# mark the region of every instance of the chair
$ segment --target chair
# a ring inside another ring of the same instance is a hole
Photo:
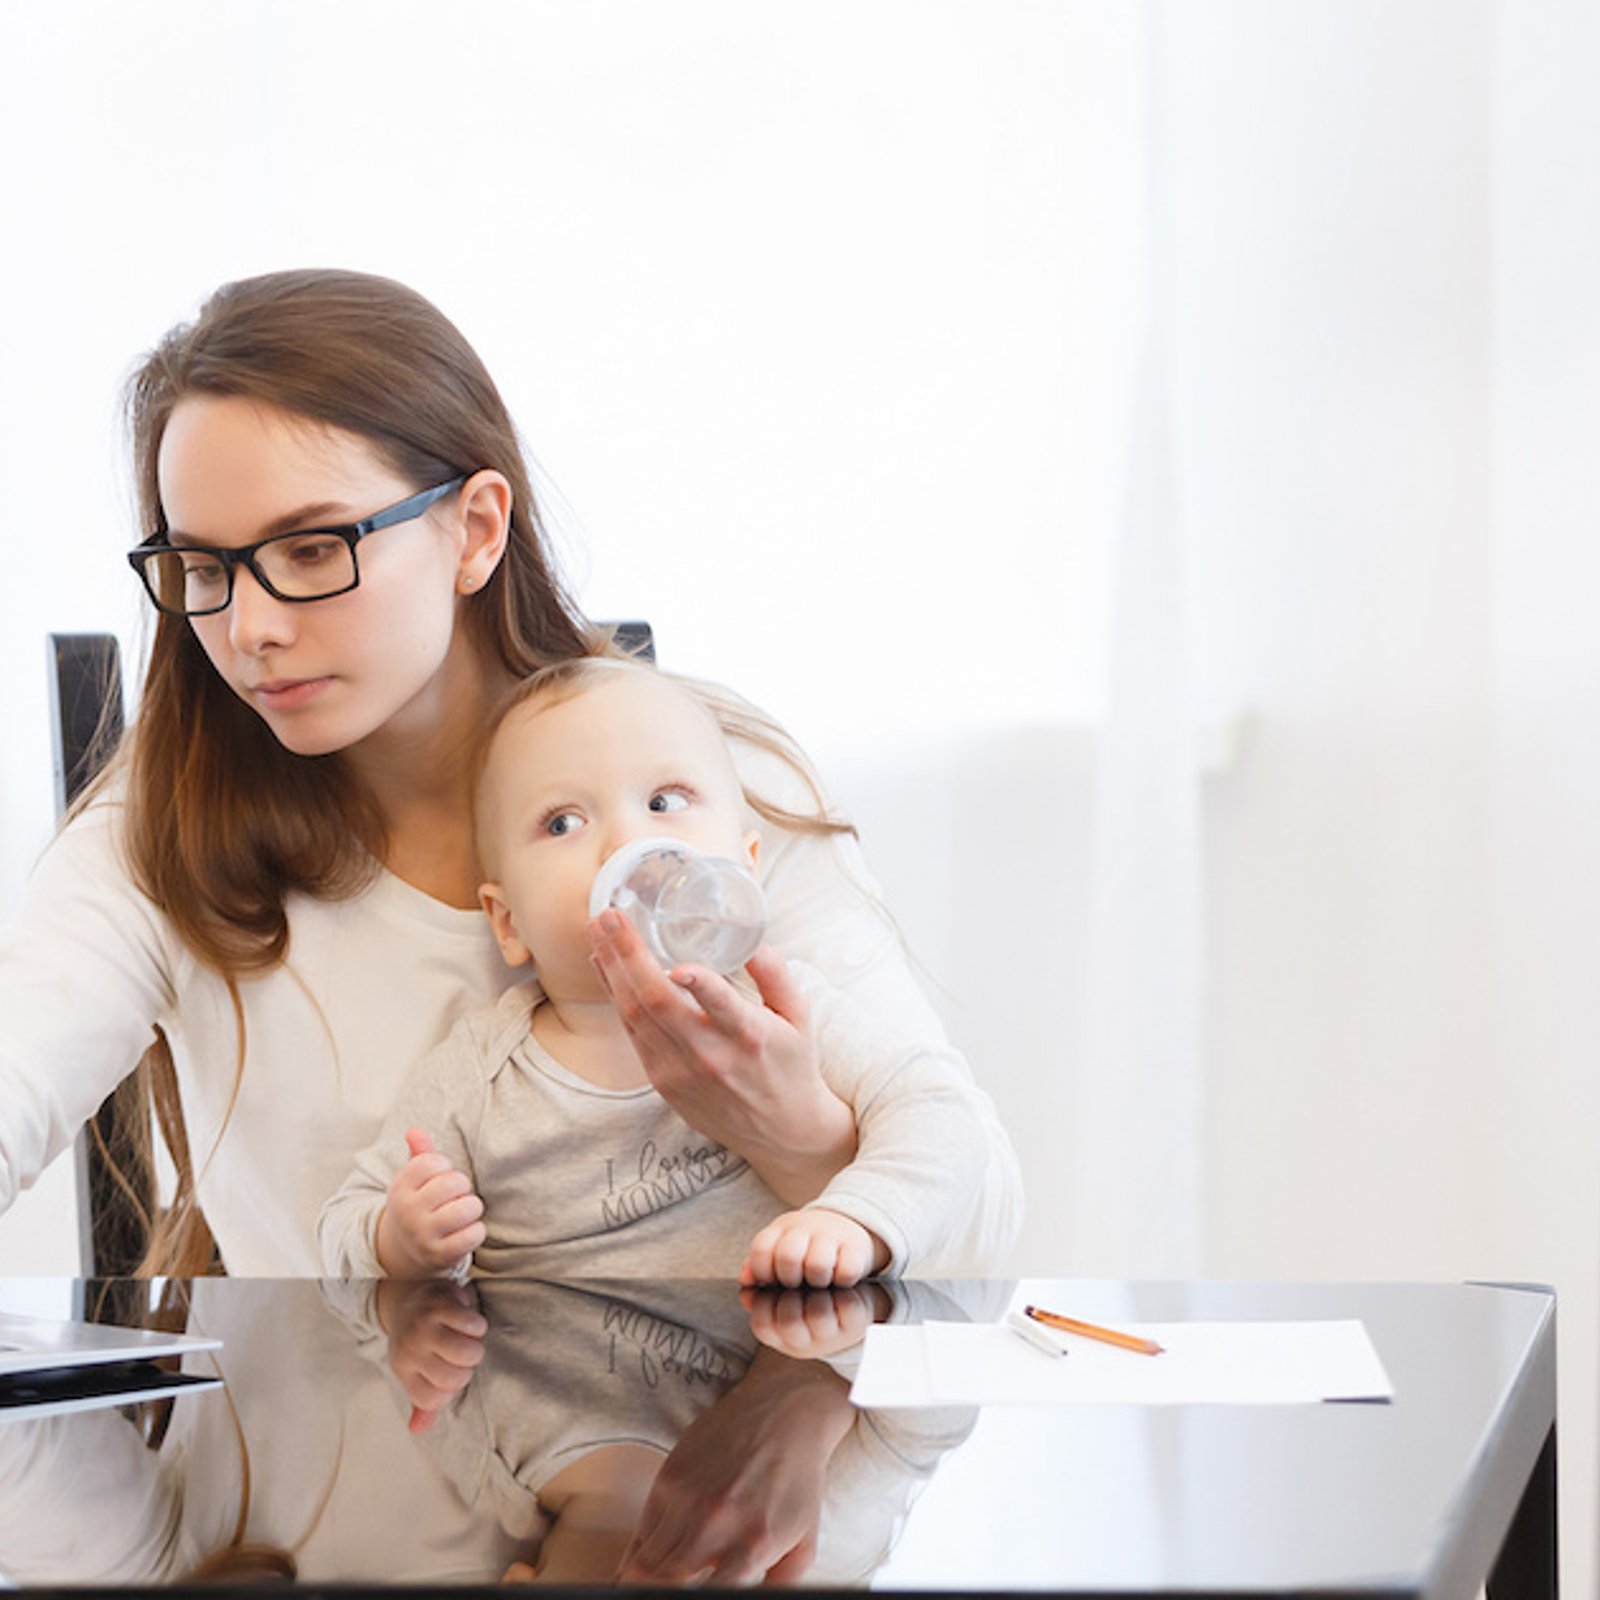
[[[615,645],[629,655],[651,662],[657,660],[652,626],[644,620],[630,620],[615,623],[601,624],[602,628],[609,629]]]
[[[82,1275],[105,1278],[131,1275],[144,1255],[145,1231],[136,1213],[126,1203],[116,1203],[124,1185],[147,1211],[154,1205],[155,1186],[147,1155],[148,1141],[135,1140],[132,1133],[149,1114],[135,1078],[129,1077],[107,1098],[74,1143]],[[109,634],[53,634],[48,637],[55,793],[57,812],[64,815],[115,748],[123,727],[123,703],[118,642]]]
[[[148,1238],[136,1211],[118,1198],[129,1191],[148,1216],[154,1214],[157,1185],[147,1157],[150,1139],[134,1137],[136,1129],[148,1132],[150,1112],[138,1082],[130,1075],[107,1099],[74,1143],[82,1276],[96,1278],[129,1277],[143,1258]],[[60,634],[48,635],[55,799],[58,815],[64,815],[115,748],[124,726],[120,652],[113,634]],[[654,634],[648,621],[632,620],[607,625],[615,644],[630,655],[655,660]]]
[[[55,797],[59,813],[72,804],[103,763],[123,731],[123,717],[119,650],[116,638],[108,634],[49,634],[51,708],[54,738]]]

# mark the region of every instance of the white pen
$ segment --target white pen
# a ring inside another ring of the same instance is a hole
[[[1066,1356],[1068,1351],[1060,1340],[1050,1333],[1047,1328],[1017,1311],[1010,1311],[1006,1320],[1008,1327],[1037,1349],[1049,1355]]]

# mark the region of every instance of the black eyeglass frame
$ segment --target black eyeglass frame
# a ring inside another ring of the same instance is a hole
[[[241,547],[228,548],[196,544],[173,545],[165,532],[156,534],[126,554],[153,603],[165,614],[186,618],[217,614],[231,605],[237,567],[244,566],[268,594],[285,603],[308,604],[351,592],[360,584],[360,566],[355,545],[370,534],[420,517],[442,498],[465,483],[470,474],[461,473],[447,481],[425,489],[352,524],[291,530]],[[338,537],[350,548],[352,580],[339,588],[314,595],[289,595],[277,589],[255,559],[258,551],[270,544],[307,537]],[[220,561],[226,575],[226,593],[220,604],[199,609],[175,608],[165,603],[157,593],[147,569],[151,557],[173,553],[205,555]]]

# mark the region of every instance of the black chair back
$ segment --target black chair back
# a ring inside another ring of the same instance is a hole
[[[144,1256],[148,1232],[136,1206],[150,1215],[155,1202],[155,1184],[148,1157],[149,1141],[135,1136],[135,1129],[149,1127],[149,1111],[136,1080],[130,1076],[108,1097],[75,1142],[81,1272],[84,1277],[102,1278],[130,1276]],[[70,807],[113,752],[124,727],[119,646],[110,634],[51,634],[48,639],[56,806],[61,814]]]

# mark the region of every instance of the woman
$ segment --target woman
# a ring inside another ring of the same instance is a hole
[[[130,556],[161,612],[137,716],[115,762],[40,864],[21,918],[0,947],[0,1206],[57,1153],[143,1053],[180,1178],[152,1266],[202,1271],[214,1240],[230,1273],[314,1274],[316,1211],[372,1136],[408,1066],[466,1011],[514,982],[476,905],[469,755],[496,702],[514,681],[551,662],[605,649],[555,575],[513,426],[487,372],[454,327],[420,296],[388,280],[344,272],[288,272],[228,284],[141,365],[128,400],[145,543]],[[777,1146],[824,1181],[851,1158],[855,1132],[847,1108],[823,1090],[810,1042],[781,1016],[782,994],[764,990],[769,1010],[702,983],[700,1002],[670,983],[628,928],[596,942],[595,957],[653,1081],[691,1124],[753,1161]],[[797,834],[775,840],[763,873],[777,951],[807,961],[918,1036],[938,1038],[938,1025],[907,971],[897,942],[852,881],[846,843]],[[1015,1234],[1019,1186],[1010,1145],[991,1117],[986,1184],[975,1199],[969,1241],[973,1263],[994,1262]]]

